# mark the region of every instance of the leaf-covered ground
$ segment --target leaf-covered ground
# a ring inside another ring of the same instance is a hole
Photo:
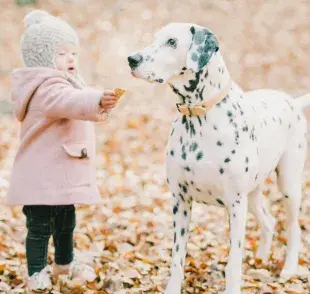
[[[26,13],[34,8],[45,9],[68,20],[77,30],[81,38],[82,50],[82,73],[90,85],[104,88],[125,87],[128,91],[110,117],[108,121],[97,125],[98,169],[98,183],[104,203],[100,206],[88,207],[77,206],[78,221],[75,236],[77,256],[94,265],[98,274],[97,280],[83,288],[77,281],[68,281],[65,276],[55,282],[52,293],[162,293],[168,277],[172,242],[171,198],[165,182],[164,155],[170,124],[175,115],[174,97],[167,87],[160,85],[150,85],[142,81],[132,79],[128,70],[126,56],[148,44],[157,29],[172,21],[192,22],[210,27],[220,38],[221,50],[232,76],[244,89],[265,88],[280,89],[296,95],[309,91],[310,79],[309,63],[310,43],[309,0],[258,1],[226,0],[216,1],[194,0],[181,2],[176,0],[163,1],[147,0],[116,1],[108,0],[37,1],[37,6],[17,7],[12,0],[1,0],[0,5],[0,197],[1,203],[7,193],[13,161],[18,145],[19,125],[10,113],[10,74],[12,69],[21,65],[19,54],[19,37],[23,30],[22,20]],[[309,189],[310,181],[309,164],[306,164],[304,177],[304,194],[300,216],[300,223],[302,230],[302,244],[299,276],[289,281],[283,281],[277,276],[283,265],[286,243],[284,224],[285,216],[283,203],[279,196],[274,175],[267,179],[265,193],[272,201],[272,211],[279,221],[273,245],[273,252],[268,265],[263,265],[253,257],[259,238],[259,226],[249,213],[247,227],[243,293],[310,293],[309,275],[310,247],[310,204]],[[185,268],[184,293],[221,293],[226,285],[223,273],[229,250],[228,218],[225,209],[195,204]],[[0,205],[0,293],[24,293],[26,274],[24,243],[26,234],[25,220],[20,207],[10,208]],[[53,262],[53,247],[50,245],[49,262]]]

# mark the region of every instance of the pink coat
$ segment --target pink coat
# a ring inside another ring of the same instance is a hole
[[[96,204],[102,202],[96,183],[95,154],[95,135],[93,121],[102,121],[105,117],[99,105],[102,90],[87,88],[82,90],[74,88],[72,84],[66,80],[63,73],[55,69],[39,68],[22,68],[14,70],[12,76],[12,92],[16,115],[21,124],[20,145],[18,149],[14,164],[8,193],[6,201],[6,205],[57,205],[80,204]]]

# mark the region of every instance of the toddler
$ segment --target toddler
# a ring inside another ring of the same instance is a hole
[[[22,205],[28,231],[26,242],[26,254],[29,278],[28,289],[34,292],[51,288],[50,274],[68,274],[70,278],[79,278],[85,281],[93,281],[96,276],[93,268],[74,259],[73,252],[73,234],[76,223],[74,204],[99,204],[101,199],[96,182],[95,157],[95,135],[93,122],[105,120],[108,114],[118,101],[114,91],[87,88],[79,73],[78,66],[79,41],[76,32],[64,21],[44,11],[34,10],[25,17],[25,31],[21,40],[21,52],[25,67],[15,69],[12,74],[12,97],[14,104],[16,117],[21,123],[20,145],[14,163],[10,185],[6,201],[7,205]],[[52,234],[55,248],[55,263],[53,267],[47,266],[48,241]]]

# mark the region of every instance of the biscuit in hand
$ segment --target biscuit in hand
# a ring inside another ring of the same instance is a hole
[[[115,91],[115,93],[117,97],[117,99],[121,99],[119,98],[127,91],[124,89],[120,88],[116,88]]]

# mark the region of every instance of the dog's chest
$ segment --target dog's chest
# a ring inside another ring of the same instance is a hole
[[[239,169],[244,170],[247,163],[240,164],[244,159],[241,150],[237,148],[236,141],[244,139],[241,134],[235,133],[233,125],[229,125],[229,120],[225,120],[219,121],[215,118],[199,117],[188,117],[182,116],[174,123],[167,149],[167,171],[168,179],[178,185],[182,194],[182,189],[196,201],[216,205],[222,205],[221,197],[223,194],[223,180],[228,175],[232,175],[232,169],[236,175]]]

